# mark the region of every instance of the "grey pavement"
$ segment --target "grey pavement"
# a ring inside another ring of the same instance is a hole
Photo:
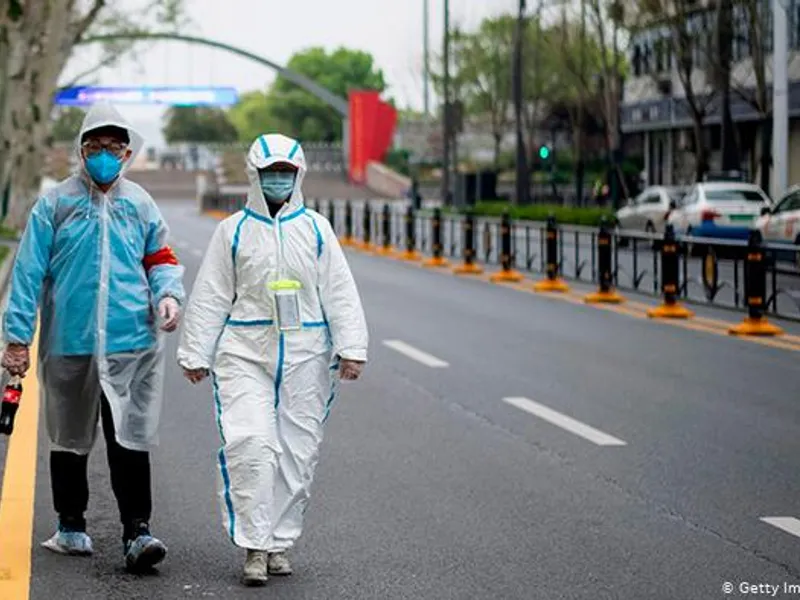
[[[161,447],[154,453],[155,532],[169,544],[170,555],[157,576],[135,577],[122,571],[120,534],[101,441],[92,458],[90,525],[97,552],[92,559],[69,559],[48,554],[35,544],[49,536],[55,521],[50,501],[45,438],[40,435],[31,595],[32,600],[220,598],[352,599],[357,598],[598,599],[663,600],[724,598],[723,581],[800,585],[800,539],[760,520],[767,516],[800,517],[800,484],[795,463],[800,452],[797,353],[693,331],[422,269],[397,261],[348,252],[371,326],[371,359],[363,381],[345,386],[329,420],[305,535],[294,553],[295,576],[271,580],[266,590],[246,590],[237,583],[243,553],[229,544],[214,494],[217,445],[210,387],[185,384],[174,362],[175,338],[170,343]],[[192,202],[162,202],[190,287],[216,221],[196,215]],[[550,422],[502,400],[519,396],[557,412]],[[592,426],[595,433],[579,435],[566,416]],[[598,430],[626,445],[597,445]]]

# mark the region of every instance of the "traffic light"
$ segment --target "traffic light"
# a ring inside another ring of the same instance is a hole
[[[539,149],[539,155],[540,159],[545,160],[549,158],[551,153],[550,148],[546,145],[542,145]]]

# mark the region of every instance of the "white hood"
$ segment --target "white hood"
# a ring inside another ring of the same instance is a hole
[[[130,157],[123,165],[118,180],[123,177],[141,151],[144,145],[144,139],[117,110],[114,106],[107,102],[100,102],[91,106],[85,117],[76,141],[76,150],[78,154],[78,167],[80,172],[85,174],[85,168],[81,152],[81,139],[86,132],[105,126],[115,126],[127,130],[130,138],[129,148],[132,153]]]
[[[303,149],[298,141],[280,134],[267,134],[258,137],[251,146],[246,159],[246,170],[250,184],[250,188],[248,192],[247,206],[250,210],[267,217],[271,217],[261,189],[258,171],[278,162],[284,162],[295,166],[298,170],[293,192],[286,206],[282,208],[283,214],[288,214],[304,205],[302,190],[302,185],[306,172],[306,162]]]

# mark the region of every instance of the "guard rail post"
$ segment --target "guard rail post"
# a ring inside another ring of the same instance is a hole
[[[475,263],[475,217],[470,211],[463,219],[462,233],[463,237],[463,264],[454,268],[454,273],[461,275],[475,275],[483,273],[483,269]]]
[[[603,303],[618,304],[626,300],[614,289],[613,282],[612,253],[612,235],[609,229],[607,220],[604,216],[601,221],[597,239],[598,275],[598,291],[587,295],[584,299],[586,303]]]
[[[354,238],[353,231],[353,212],[351,200],[345,200],[345,235],[341,242],[343,246],[352,247],[357,245]]]
[[[500,255],[501,271],[494,273],[490,276],[490,281],[497,283],[519,282],[524,279],[523,275],[513,268],[511,220],[507,211],[502,216],[500,230]]]
[[[332,197],[328,201],[328,220],[335,232],[337,228],[336,217],[336,208],[335,201]]]
[[[380,218],[382,239],[381,241],[381,245],[377,250],[378,254],[385,256],[391,256],[394,252],[391,239],[391,209],[389,203],[385,203]]]
[[[404,252],[399,256],[403,260],[415,262],[421,260],[421,255],[416,249],[416,229],[415,214],[413,205],[409,205],[406,210],[404,217],[405,239],[405,243],[406,247]]]
[[[741,323],[729,328],[729,334],[747,336],[776,336],[784,333],[781,328],[769,322],[765,315],[767,304],[767,274],[762,236],[759,230],[754,229],[749,232],[745,269],[745,295],[748,314]]]
[[[370,202],[369,200],[364,200],[363,204],[362,221],[362,240],[359,246],[361,250],[369,252],[373,250],[372,237],[371,238],[372,230],[372,214]]]
[[[431,233],[432,239],[432,257],[423,262],[423,267],[436,268],[448,266],[448,261],[443,257],[442,232],[442,221],[441,208],[434,208],[431,224],[432,229]]]
[[[560,276],[560,266],[558,241],[559,233],[555,217],[551,214],[547,220],[545,234],[546,239],[545,244],[546,278],[535,283],[533,287],[536,292],[551,292],[564,293],[569,291],[569,287]]]
[[[673,225],[667,223],[661,247],[661,288],[663,296],[662,304],[647,311],[647,316],[651,318],[684,319],[692,317],[694,313],[686,308],[677,301],[680,287],[679,282],[679,258],[678,243],[676,239]]]

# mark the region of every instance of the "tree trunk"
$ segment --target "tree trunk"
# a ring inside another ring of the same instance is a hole
[[[495,169],[499,169],[500,167],[501,148],[503,136],[501,132],[495,132],[493,136],[494,138],[494,163]]]
[[[23,228],[36,197],[48,134],[52,99],[61,72],[74,42],[74,30],[70,27],[72,2],[68,0],[31,0],[24,4],[24,12],[17,21],[7,23],[4,29],[5,38],[0,44],[1,74],[5,71],[7,87],[14,92],[0,98],[0,138],[4,141],[0,151],[0,189],[4,189],[10,182],[10,200],[6,223],[12,227]]]
[[[576,195],[575,202],[575,206],[583,206],[584,194],[584,142],[583,135],[584,113],[582,101],[577,110],[577,117],[574,122],[573,128],[575,166],[575,191]]]
[[[703,118],[695,114],[693,121],[693,127],[695,142],[695,182],[701,182],[708,170],[708,154],[703,133]]]
[[[721,167],[723,171],[738,171],[741,167],[734,123],[731,112],[731,72],[733,35],[732,24],[732,8],[729,2],[719,2],[717,9],[717,87],[720,91],[722,112],[721,119],[722,162]]]

